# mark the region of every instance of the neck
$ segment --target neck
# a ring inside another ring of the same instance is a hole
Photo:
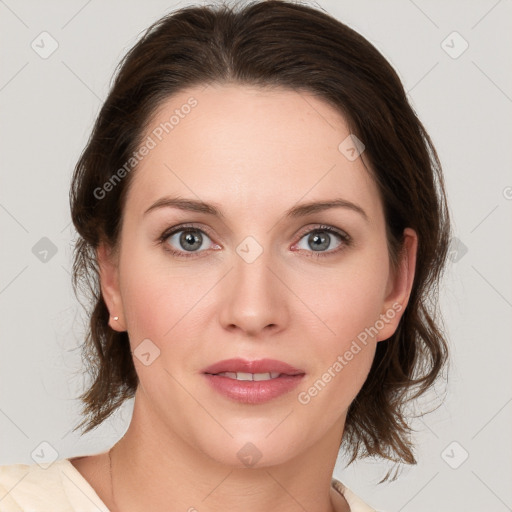
[[[163,428],[148,410],[138,405],[136,397],[131,424],[123,438],[115,445],[111,453],[113,501],[110,505],[111,512],[168,511],[170,502],[173,509],[191,512],[203,512],[216,510],[256,512],[275,509],[285,512],[297,512],[307,510],[326,512],[350,510],[343,498],[337,497],[331,489],[331,479],[334,468],[343,426],[337,428],[293,459],[281,464],[263,467],[235,467],[222,464],[206,455],[197,448],[167,429]]]

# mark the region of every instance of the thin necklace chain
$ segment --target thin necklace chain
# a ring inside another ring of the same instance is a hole
[[[112,501],[115,507],[114,511],[117,511],[117,505],[115,501],[114,492],[113,482],[112,471],[112,464],[111,453],[113,448],[112,446],[109,450],[108,454],[109,458],[109,467],[111,490],[111,495]]]
[[[112,503],[114,504],[115,508],[115,512],[117,512],[118,508],[117,504],[115,500],[114,492],[112,468],[112,461],[111,454],[116,445],[125,437],[126,433],[126,431],[123,436],[110,448],[108,452],[109,462],[110,485],[111,491],[111,495]],[[109,511],[112,512],[114,511]]]

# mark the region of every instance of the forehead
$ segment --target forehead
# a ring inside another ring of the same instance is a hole
[[[161,104],[149,122],[143,141],[150,149],[136,167],[127,200],[140,210],[165,194],[182,195],[229,206],[249,209],[275,206],[282,210],[298,202],[340,197],[363,205],[370,215],[380,213],[380,203],[377,188],[360,158],[349,159],[344,149],[351,134],[347,122],[339,112],[312,93],[282,89],[266,89],[250,86],[216,84],[187,89],[171,97]]]

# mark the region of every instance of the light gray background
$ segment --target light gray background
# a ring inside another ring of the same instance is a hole
[[[406,468],[395,483],[377,485],[388,464],[362,461],[344,470],[341,456],[334,475],[376,507],[390,511],[512,511],[512,436],[512,393],[510,377],[512,314],[512,173],[512,4],[511,0],[451,1],[351,1],[319,0],[320,6],[370,39],[398,70],[413,104],[435,143],[444,167],[456,239],[442,293],[442,305],[453,353],[446,401],[437,411],[416,421],[418,466]],[[1,237],[0,293],[1,344],[0,371],[0,463],[32,463],[31,454],[43,440],[51,444],[62,458],[106,450],[124,433],[130,417],[131,403],[98,429],[82,438],[71,430],[80,417],[76,398],[85,382],[80,374],[81,313],[70,286],[71,243],[75,234],[69,223],[68,193],[71,171],[88,137],[94,119],[106,94],[115,65],[147,26],[169,10],[190,2],[150,1],[52,1],[0,0],[0,53],[1,157],[0,219]],[[30,45],[45,30],[58,42],[58,49],[45,60]],[[49,237],[58,251],[43,262],[31,251],[42,237]],[[465,41],[470,45],[457,59]]]

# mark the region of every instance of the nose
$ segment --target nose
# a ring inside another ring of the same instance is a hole
[[[220,313],[220,320],[224,328],[231,331],[238,331],[252,337],[259,337],[278,332],[284,329],[289,320],[290,292],[283,282],[282,269],[277,269],[277,264],[269,252],[264,251],[254,261],[249,262],[237,254],[235,254],[233,267],[224,281]]]

